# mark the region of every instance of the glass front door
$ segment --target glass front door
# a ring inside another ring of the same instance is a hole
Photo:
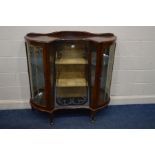
[[[89,92],[88,67],[88,60],[86,44],[82,42],[78,41],[66,41],[62,42],[56,44],[55,66],[55,94],[56,106],[78,105],[83,105],[88,103]]]

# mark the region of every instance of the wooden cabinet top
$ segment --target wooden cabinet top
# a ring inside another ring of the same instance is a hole
[[[101,33],[99,34],[86,32],[78,31],[58,31],[60,32],[55,32],[46,34],[34,33],[29,33],[25,36],[25,40],[28,41],[30,41],[40,43],[50,43],[54,41],[61,40],[86,40],[95,42],[99,43],[106,42],[114,42],[116,40],[116,36],[113,35],[115,34],[109,33]]]

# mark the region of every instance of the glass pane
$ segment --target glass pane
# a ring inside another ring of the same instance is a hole
[[[56,105],[59,106],[76,105],[80,105],[87,104],[88,102],[88,62],[87,58],[88,58],[85,45],[83,43],[77,42],[71,41],[73,42],[68,41],[70,42],[62,42],[57,44],[56,51],[55,69],[56,71],[56,84],[55,88],[56,94]]]
[[[42,55],[43,49],[40,47],[36,47],[31,45],[27,47],[28,51],[28,62],[29,66],[30,82],[31,92],[31,96],[34,102],[40,105],[44,105],[45,103],[45,99],[44,86],[45,88],[44,78],[43,61],[43,53]]]
[[[95,48],[92,47],[91,50],[92,50],[91,53],[91,87],[93,87],[95,83],[95,79],[96,67],[96,52],[97,52]]]
[[[108,101],[107,100],[109,99],[110,95],[110,88],[112,76],[112,73],[114,60],[115,44],[113,44],[113,45],[106,49],[105,49],[102,59],[103,59],[102,68],[101,81],[100,96],[100,100]]]

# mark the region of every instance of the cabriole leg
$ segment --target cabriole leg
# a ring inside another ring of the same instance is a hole
[[[49,117],[50,125],[53,126],[54,124],[54,114],[52,112],[50,115],[49,113]]]
[[[35,110],[31,104],[31,110],[34,111]]]
[[[93,124],[95,121],[96,111],[91,111],[90,119]]]

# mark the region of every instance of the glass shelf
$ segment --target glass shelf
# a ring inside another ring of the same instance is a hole
[[[86,79],[84,78],[74,78],[72,79],[57,79],[56,82],[56,86],[59,87],[84,87],[88,85]]]
[[[58,87],[57,90],[57,95],[60,97],[80,97],[85,96],[83,95],[87,93],[87,87],[77,87],[79,88],[75,87]]]
[[[68,64],[88,64],[88,61],[86,59],[82,58],[67,58],[69,59],[65,58],[64,59],[60,59],[56,60],[55,64],[65,64],[63,65]]]

